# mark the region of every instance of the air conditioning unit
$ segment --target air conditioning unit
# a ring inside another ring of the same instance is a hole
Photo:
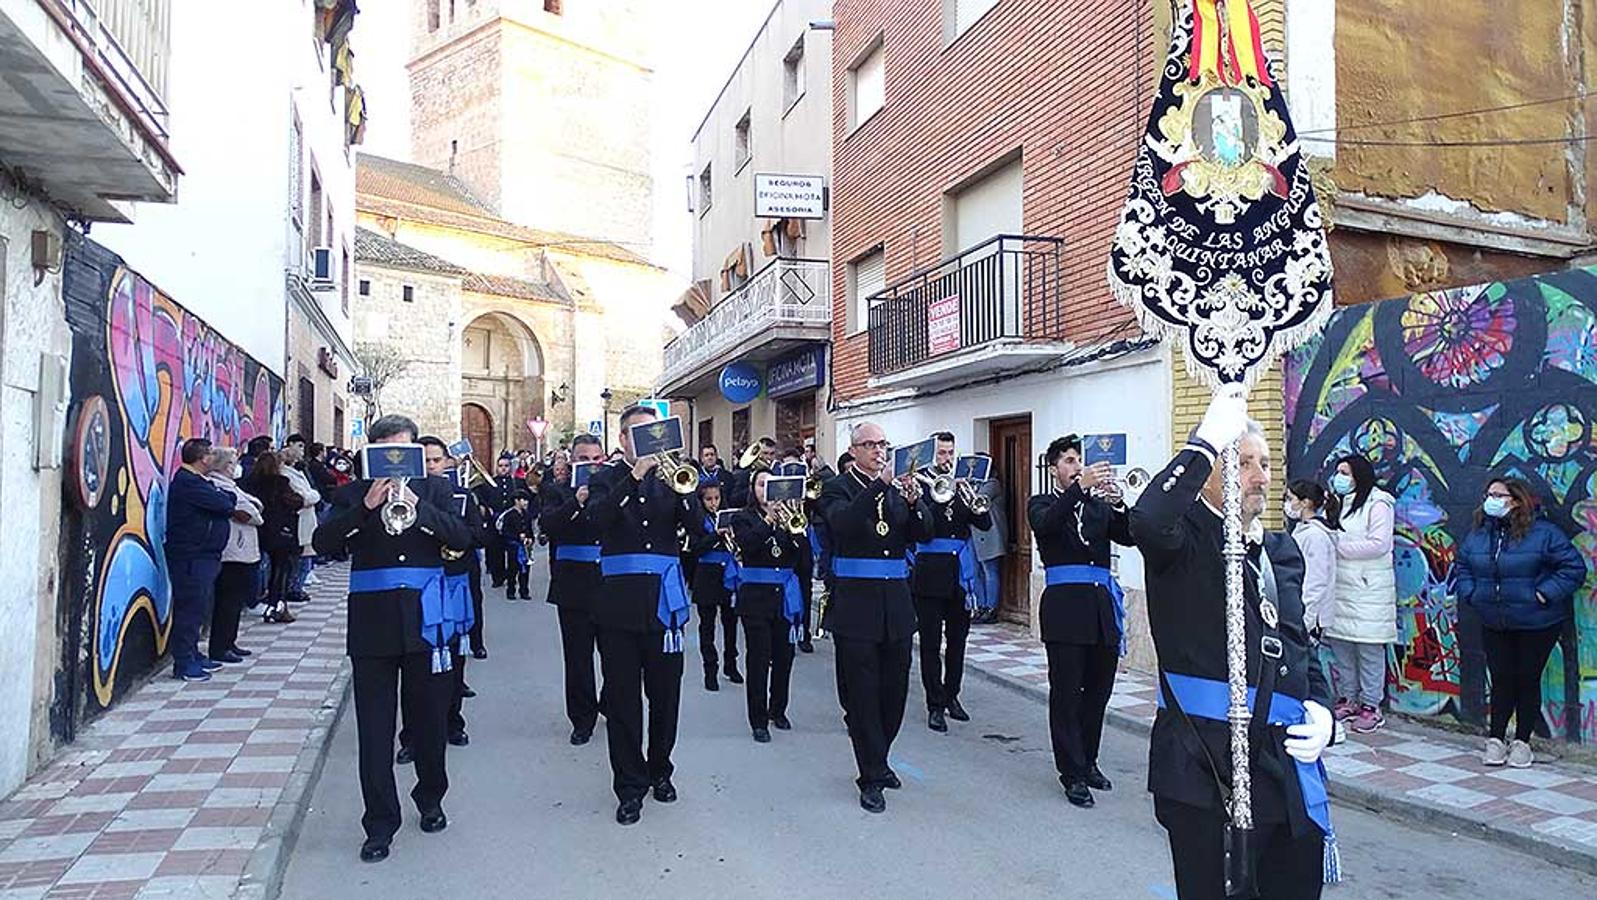
[[[312,290],[330,290],[334,287],[333,276],[333,256],[332,249],[328,247],[316,247],[312,251],[310,278],[310,286]]]

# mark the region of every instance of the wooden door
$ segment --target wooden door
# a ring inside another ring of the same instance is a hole
[[[462,404],[461,413],[461,435],[471,443],[474,457],[490,469],[497,452],[493,442],[493,428],[491,416],[485,408],[475,403]]]
[[[995,420],[990,423],[990,450],[993,456],[994,476],[1000,480],[1004,496],[1009,541],[1006,556],[1001,560],[1000,572],[1002,601],[998,614],[1007,621],[1029,624],[1031,615],[1030,590],[1032,555],[1031,534],[1026,514],[1026,505],[1031,493],[1031,418],[1025,417]]]

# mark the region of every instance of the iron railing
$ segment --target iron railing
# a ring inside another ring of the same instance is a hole
[[[902,371],[940,357],[1007,338],[1026,339],[1058,338],[1063,332],[1063,301],[1061,283],[1062,238],[999,234],[933,266],[925,268],[868,298],[868,364],[872,376]]]
[[[42,0],[54,4],[67,15],[93,48],[99,63],[138,108],[139,113],[163,141],[169,140],[166,84],[170,47],[170,0]]]
[[[688,376],[721,354],[765,330],[785,326],[812,326],[827,329],[832,318],[830,261],[818,259],[778,258],[765,266],[744,285],[713,306],[706,317],[675,338],[665,347],[661,384],[670,384]]]

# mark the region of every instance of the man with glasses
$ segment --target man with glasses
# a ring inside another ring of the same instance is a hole
[[[835,543],[831,566],[833,589],[822,626],[832,633],[836,649],[837,680],[859,773],[860,805],[869,812],[882,813],[886,807],[883,790],[901,788],[901,782],[888,766],[889,751],[902,723],[907,695],[912,642],[916,627],[915,609],[909,589],[906,549],[933,536],[931,514],[912,479],[896,481],[887,463],[890,445],[879,425],[867,422],[853,428],[850,469],[825,484],[817,506]]]

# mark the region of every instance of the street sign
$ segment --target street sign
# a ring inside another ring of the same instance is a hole
[[[602,436],[604,431],[604,423],[602,419],[598,419],[589,421],[587,430],[590,435],[598,436]]]
[[[529,430],[536,441],[541,441],[550,424],[544,419],[535,417],[526,423]]]
[[[364,436],[364,420],[361,418],[354,418],[351,423],[351,436],[354,438],[360,438]]]
[[[755,174],[756,217],[768,218],[824,219],[826,210],[826,196],[825,177],[819,176],[769,174]]]
[[[669,400],[653,398],[643,398],[638,401],[638,405],[644,407],[653,409],[657,413],[657,418],[663,419],[670,417]]]

